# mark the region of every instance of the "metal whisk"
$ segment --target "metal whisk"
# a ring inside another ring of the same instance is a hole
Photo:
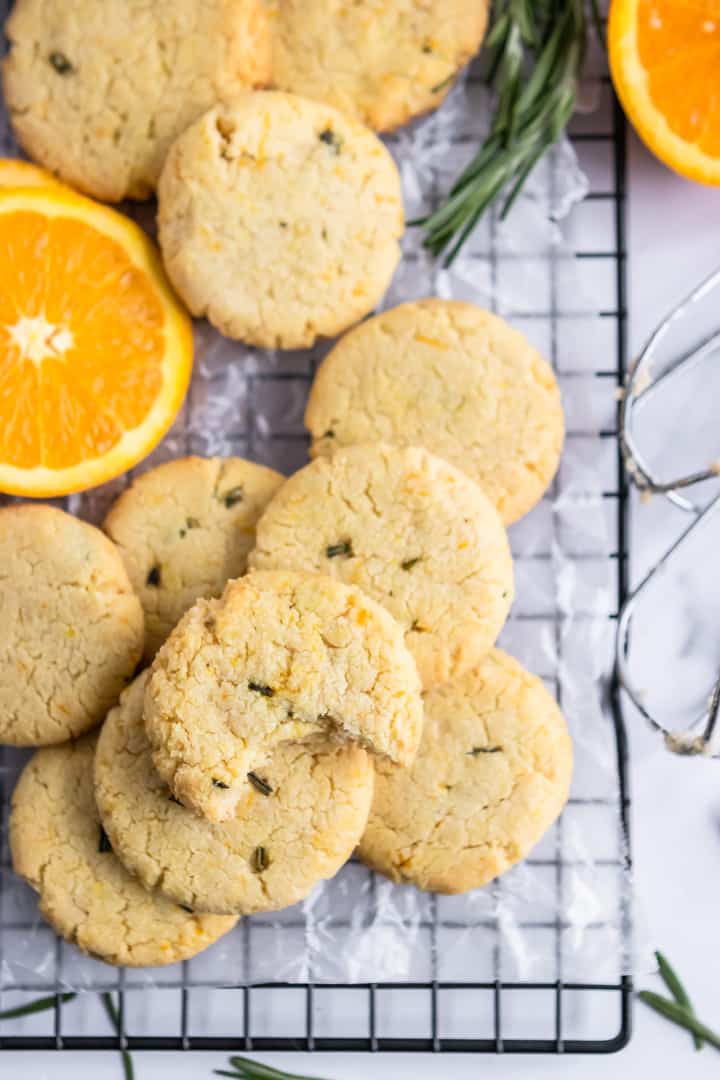
[[[620,443],[627,471],[632,483],[643,493],[663,495],[675,505],[692,516],[692,522],[629,595],[620,611],[616,640],[616,670],[619,682],[635,706],[655,730],[663,734],[667,749],[675,753],[719,757],[720,753],[716,731],[720,732],[720,675],[710,693],[706,705],[686,730],[670,730],[653,715],[631,678],[629,659],[633,618],[642,596],[651,585],[657,574],[675,562],[692,537],[720,509],[720,493],[704,505],[695,502],[685,493],[702,483],[720,479],[720,461],[710,461],[704,468],[670,479],[660,479],[638,445],[635,424],[640,406],[647,403],[661,388],[672,389],[672,381],[700,364],[720,347],[720,268],[702,282],[666,316],[653,333],[629,373],[620,408]],[[689,349],[671,357],[657,374],[652,374],[653,364],[658,361],[660,349],[679,320],[691,317],[700,304],[717,294],[718,324]]]

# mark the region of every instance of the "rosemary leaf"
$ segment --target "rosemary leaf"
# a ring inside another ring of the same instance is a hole
[[[691,1015],[695,1015],[693,1006],[685,988],[679,977],[665,956],[660,951],[656,951],[655,956],[658,964],[659,972],[665,984],[677,1003],[686,1009]],[[696,1050],[701,1050],[704,1044],[697,1034],[693,1034],[693,1041]]]
[[[249,1080],[321,1080],[317,1077],[291,1074],[245,1057],[235,1056],[230,1058],[230,1063],[237,1071],[233,1073],[215,1070],[218,1075],[234,1076]]]
[[[251,680],[248,683],[248,688],[250,691],[258,693],[263,696],[270,698],[274,696],[275,692],[273,688],[266,684]]]
[[[418,557],[409,558],[401,562],[401,566],[402,570],[409,572],[415,565],[421,561],[421,556],[416,556]]]
[[[153,587],[160,587],[162,580],[162,574],[161,567],[156,563],[149,571],[146,578],[146,585]]]
[[[69,1002],[77,997],[77,993],[65,993],[58,995],[53,995],[35,1000],[31,1002],[15,1007],[0,1011],[0,1021],[18,1018],[55,1008],[57,1000],[63,1004]]]
[[[117,1035],[121,1037],[120,1017],[110,992],[103,992],[101,995],[101,1001],[108,1017]],[[120,1050],[123,1067],[123,1071],[125,1080],[135,1080],[134,1065],[129,1051],[125,1049]]]
[[[326,557],[329,559],[335,558],[339,556],[348,557],[353,557],[353,548],[351,540],[344,540],[334,544],[328,545],[326,549]]]
[[[59,51],[55,51],[49,54],[48,61],[57,73],[64,76],[73,73],[75,69],[67,57]]]
[[[453,185],[444,204],[428,217],[411,223],[426,226],[425,246],[436,255],[445,255],[445,266],[452,262],[484,213],[500,194],[506,193],[500,216],[506,216],[534,167],[565,130],[574,108],[588,37],[588,23],[584,0],[495,0],[492,25],[485,44],[490,58],[487,79],[496,97],[489,134]]]
[[[267,853],[267,849],[263,846],[257,846],[254,850],[251,859],[251,865],[254,872],[260,874],[268,867],[269,861]]]
[[[238,503],[242,502],[244,498],[244,489],[242,485],[237,486],[232,488],[219,497],[224,504],[227,509],[234,507]]]
[[[256,790],[265,796],[270,796],[273,792],[273,788],[267,781],[260,777],[252,771],[247,773],[247,779]]]
[[[638,998],[651,1008],[672,1022],[696,1035],[705,1042],[720,1050],[720,1036],[711,1029],[707,1027],[685,1008],[673,1001],[651,991],[642,991],[638,993]]]

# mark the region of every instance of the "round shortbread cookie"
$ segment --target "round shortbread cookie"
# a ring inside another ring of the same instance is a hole
[[[50,505],[22,504],[0,509],[0,742],[28,746],[56,743],[75,737],[100,723],[131,677],[142,654],[144,637],[142,609],[116,548],[98,529]]]
[[[478,662],[492,647],[506,619],[513,597],[513,565],[507,537],[497,512],[478,486],[458,469],[420,448],[376,444],[343,448],[329,459],[319,458],[290,478],[273,498],[257,525],[256,546],[249,558],[250,569],[288,569],[320,572],[359,587],[388,609],[401,626],[425,688],[454,678]]]
[[[143,721],[143,700],[146,678],[144,674],[123,695],[120,705],[110,712],[101,732],[95,762],[95,793],[102,821],[116,854],[146,888],[158,888],[165,896],[196,911],[244,914],[279,910],[303,900],[319,881],[332,877],[352,854],[365,828],[372,799],[374,772],[368,753],[356,745],[318,740],[281,746],[243,786],[234,817],[222,824],[213,824],[175,802],[154,769]]]
[[[159,237],[165,265],[173,284],[194,315],[204,316],[226,336],[264,347],[298,348],[312,345],[318,336],[335,336],[371,311],[385,292],[400,257],[398,240],[404,228],[400,176],[389,152],[371,131],[329,106],[279,92],[258,92],[208,112],[172,145],[159,185]]]
[[[331,104],[380,131],[391,130],[418,115],[436,108],[444,99],[458,72],[478,50],[486,28],[488,5],[484,0],[392,0],[358,0],[351,4],[337,0],[269,0],[274,23],[273,84],[279,88]]]
[[[401,305],[363,323],[340,341],[320,366],[307,406],[306,424],[313,437],[312,456],[332,454],[337,446],[383,440],[404,445],[421,445],[461,468],[481,485],[507,525],[523,515],[542,497],[557,470],[564,437],[564,418],[558,385],[551,367],[525,339],[502,319],[466,302],[429,299]]]
[[[233,927],[236,917],[192,914],[163,896],[150,893],[128,873],[114,853],[101,826],[93,794],[93,760],[97,738],[94,734],[73,743],[38,751],[26,766],[13,793],[10,823],[10,841],[14,868],[39,894],[39,910],[63,938],[107,963],[125,966],[154,966],[171,964],[195,955]]]
[[[368,825],[360,846],[361,859],[396,882],[411,883],[430,892],[458,893],[482,887],[525,857],[559,815],[568,797],[572,768],[572,744],[563,715],[540,679],[526,671],[515,659],[496,649],[477,667],[455,683],[437,688],[425,696],[425,725],[420,749],[412,768],[402,771],[385,762],[377,762],[375,795]]]
[[[155,657],[145,695],[145,722],[156,768],[178,800],[215,822],[229,819],[246,793],[247,773],[263,768],[276,746],[321,734],[357,740],[375,752],[407,765],[413,759],[421,736],[422,706],[417,668],[403,641],[403,632],[386,611],[359,590],[316,574],[258,572],[229,583],[220,599],[200,600],[186,614]]]
[[[132,583],[144,608],[146,629],[145,658],[150,661],[186,610],[200,597],[218,596],[228,580],[245,574],[247,556],[253,545],[257,518],[284,478],[269,468],[238,458],[213,458],[187,457],[168,462],[139,476],[113,505],[102,527],[118,547]]]
[[[11,49],[3,67],[5,97],[16,136],[31,156],[77,188],[100,199],[116,203],[126,197],[144,199],[153,191],[172,140],[214,104],[270,80],[271,42],[269,22],[261,0],[106,0],[101,5],[93,0],[17,0],[5,27]]]

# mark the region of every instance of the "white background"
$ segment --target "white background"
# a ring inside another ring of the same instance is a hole
[[[720,763],[672,757],[638,725],[631,730],[632,762],[633,842],[640,907],[647,939],[668,953],[690,989],[697,1009],[717,1031],[720,1020]],[[720,263],[720,190],[706,189],[679,179],[653,160],[635,140],[631,138],[629,188],[630,347],[636,351],[657,321],[695,282]],[[533,1078],[568,1076],[581,1079],[611,1075],[617,1080],[649,1076],[657,1080],[673,1077],[707,1078],[720,1076],[720,1055],[709,1048],[695,1055],[688,1037],[639,1005],[635,1008],[635,1035],[628,1049],[611,1058],[454,1056],[387,1055],[371,1059],[366,1055],[263,1055],[284,1068],[341,1080],[365,1080],[369,1076],[417,1080],[440,1076]],[[6,1077],[64,1080],[118,1080],[122,1075],[117,1053],[7,1053],[0,1056],[0,1071]],[[224,1054],[134,1054],[137,1080],[200,1080],[225,1063]],[[658,981],[650,974],[637,978],[640,984],[652,988]],[[638,534],[642,534],[644,507],[639,507],[635,518]]]

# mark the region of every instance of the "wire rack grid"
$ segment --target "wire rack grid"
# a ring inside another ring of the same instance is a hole
[[[264,932],[303,933],[302,915],[245,919],[238,928],[244,965],[232,988],[219,988],[220,974],[196,961],[182,963],[147,993],[132,974],[98,965],[92,989],[118,991],[119,1033],[112,1031],[95,995],[83,995],[83,1007],[63,1001],[74,951],[56,939],[50,948],[51,972],[19,982],[10,959],[33,929],[40,934],[34,909],[18,915],[16,899],[5,896],[9,865],[6,837],[8,799],[23,755],[6,748],[0,752],[0,804],[3,816],[3,891],[0,895],[0,1007],[11,1007],[48,992],[55,996],[52,1011],[0,1026],[0,1049],[174,1049],[602,1053],[620,1049],[629,1040],[631,983],[619,958],[616,977],[605,981],[578,980],[565,970],[565,877],[573,861],[563,841],[566,815],[587,816],[588,832],[611,838],[593,854],[598,866],[620,879],[629,866],[627,756],[624,729],[608,664],[606,712],[610,739],[614,737],[617,777],[612,795],[595,798],[573,793],[565,816],[528,862],[548,876],[560,914],[546,920],[531,915],[524,927],[536,934],[547,957],[547,977],[525,982],[505,976],[504,944],[497,919],[473,926],[490,960],[475,970],[472,954],[461,974],[449,972],[443,960],[444,942],[464,927],[437,896],[428,898],[420,925],[424,946],[418,978],[402,982],[330,982],[313,980],[311,972],[302,982],[276,981],[253,962]],[[595,561],[613,565],[614,596],[611,611],[580,613],[612,628],[626,591],[626,488],[616,442],[616,391],[625,378],[625,331],[624,124],[605,77],[597,77],[601,108],[573,122],[572,142],[592,181],[587,203],[603,220],[602,238],[575,251],[577,272],[598,271],[605,284],[598,310],[586,311],[568,303],[558,270],[564,255],[553,245],[538,257],[547,300],[526,310],[503,312],[536,340],[542,337],[565,391],[577,380],[590,383],[608,422],[588,429],[568,424],[568,444],[581,443],[598,462],[599,494],[612,521],[611,540],[603,551],[573,555],[580,575]],[[237,430],[227,437],[227,450],[288,470],[302,463],[307,445],[300,424],[257,422],[258,413],[272,417],[271,400],[303,402],[318,360],[314,352],[266,370],[250,367],[246,372]],[[562,702],[562,614],[557,607],[513,612],[510,625],[555,636],[556,664],[541,674]],[[575,336],[589,330],[602,340],[603,363],[576,369],[565,362],[568,326]],[[497,221],[491,220],[486,244],[477,256],[495,283],[516,257],[497,244]],[[201,379],[195,381],[173,446],[187,452],[208,452],[189,420],[197,397],[208,392]],[[552,562],[550,553],[515,551],[518,572],[538,573]],[[627,949],[631,929],[629,907],[621,888],[618,902],[619,948]],[[548,199],[552,194],[556,165],[550,168]],[[470,137],[459,134],[452,142],[467,143]],[[358,864],[353,871],[375,878]],[[90,501],[83,511],[98,516]],[[294,410],[277,406],[283,418]],[[547,500],[552,518],[553,492]]]

